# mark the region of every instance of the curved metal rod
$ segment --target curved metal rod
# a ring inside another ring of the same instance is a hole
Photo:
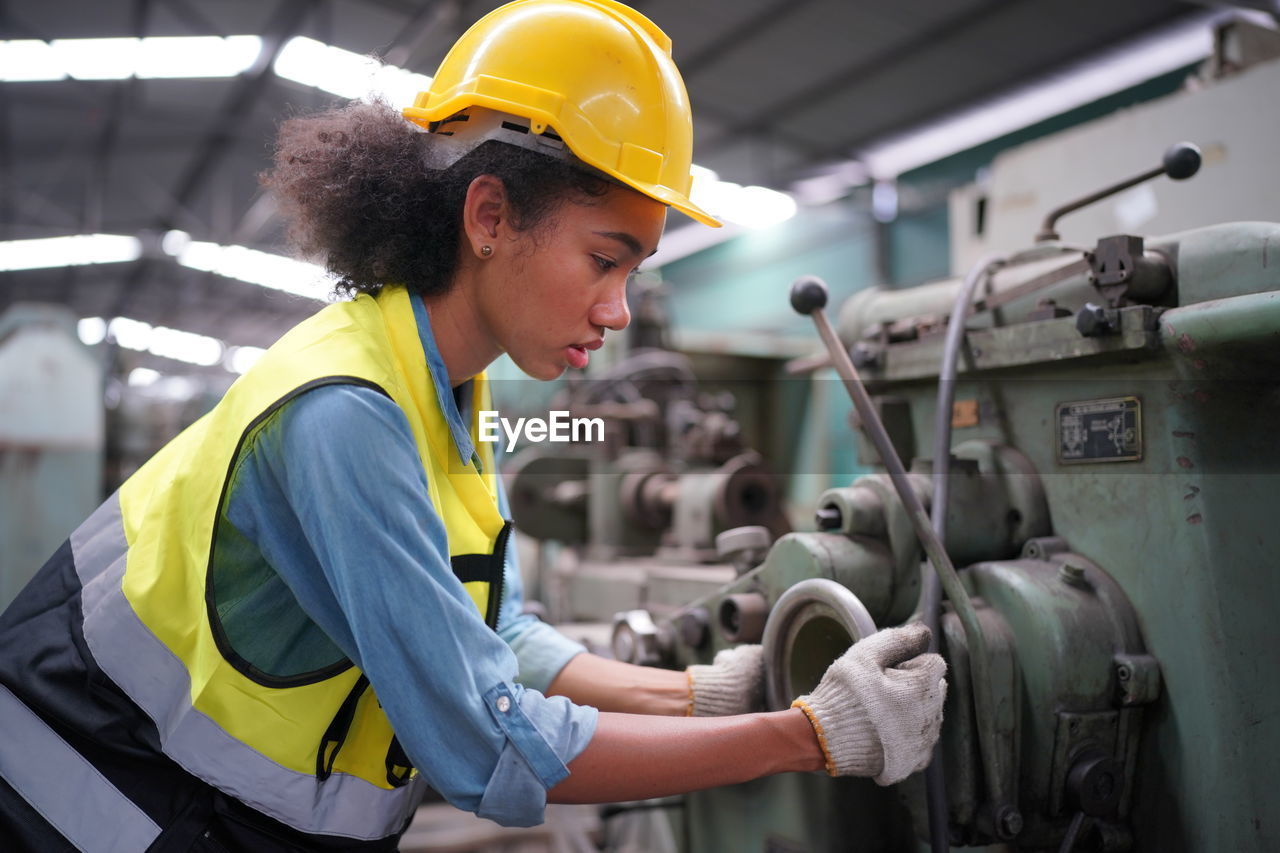
[[[813,306],[810,311],[820,336],[832,355],[833,364],[843,381],[863,425],[881,457],[919,539],[962,623],[970,652],[980,755],[995,813],[1007,804],[1004,796],[1003,781],[995,739],[995,703],[992,695],[987,645],[975,610],[941,542],[933,531],[929,517],[912,489],[907,474],[849,357],[821,306]]]
[[[1166,168],[1162,166],[1147,171],[1065,204],[1049,212],[1045,217],[1035,238],[1035,242],[1045,242],[1059,239],[1056,229],[1056,221],[1064,215],[1094,203],[1102,199],[1150,179],[1165,174]]]
[[[977,287],[994,269],[1005,264],[1005,259],[998,255],[987,255],[971,268],[957,294],[949,319],[940,370],[934,434],[933,491],[931,506],[932,528],[940,541],[945,542],[947,509],[949,501],[950,457],[953,408],[960,347],[964,339],[965,325]],[[942,750],[939,742],[935,747],[932,761],[925,771],[925,785],[932,853],[948,853],[947,805]],[[932,634],[930,650],[936,652],[939,647],[940,615],[942,587],[937,571],[925,576],[920,608],[924,622]]]

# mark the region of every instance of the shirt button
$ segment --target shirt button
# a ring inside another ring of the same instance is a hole
[[[511,701],[509,697],[505,696],[500,696],[496,701],[497,710],[502,713],[507,713],[511,706]]]

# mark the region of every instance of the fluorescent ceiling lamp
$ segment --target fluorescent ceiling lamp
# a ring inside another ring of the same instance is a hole
[[[103,38],[99,39],[76,39],[54,40],[50,43],[70,78],[82,80],[125,79],[132,76],[137,65],[140,43],[140,38]]]
[[[0,242],[0,271],[9,271],[134,261],[141,255],[141,243],[137,238],[130,236],[98,234],[87,234],[60,237],[17,240]]]
[[[161,326],[153,326],[145,322],[123,317],[115,317],[107,325],[107,332],[117,345],[126,349],[149,352],[157,356],[203,366],[218,364],[223,359],[224,345],[218,339],[194,333]]]
[[[1042,81],[1021,88],[908,133],[877,143],[863,150],[860,157],[874,178],[885,180],[984,143],[1204,59],[1212,52],[1212,26],[1216,15],[1201,16],[1128,43]]]
[[[266,350],[262,348],[250,346],[239,346],[230,348],[224,366],[231,372],[239,374],[244,373],[265,354]]]
[[[15,40],[13,41],[0,41],[0,81],[7,82],[41,81],[60,80],[67,78],[66,69],[58,54],[47,42],[38,40]]]
[[[221,37],[154,37],[142,39],[135,73],[138,78],[214,77],[233,77],[251,68],[261,52],[261,38],[253,35]]]
[[[91,346],[101,343],[106,338],[107,324],[102,317],[90,317],[79,320],[77,324],[77,334],[82,343]]]
[[[138,367],[130,371],[127,378],[127,385],[131,387],[146,387],[154,384],[161,378],[161,374],[154,369],[142,367]]]
[[[797,214],[797,202],[792,195],[759,186],[742,186],[736,183],[721,181],[713,170],[695,164],[690,167],[693,178],[690,197],[693,202],[724,222],[722,228],[712,229],[699,223],[686,225],[664,233],[657,252],[646,264],[647,269],[656,269],[743,234],[783,222]]]
[[[261,51],[261,38],[254,35],[233,36],[165,37],[86,39],[58,39],[48,42],[34,40],[0,41],[0,81],[9,82],[65,79],[96,80],[138,78],[176,78],[231,77],[239,74],[251,67]]]
[[[81,342],[91,346],[101,343],[110,335],[115,344],[125,349],[148,352],[157,356],[196,365],[209,366],[220,363],[229,372],[242,374],[267,352],[263,348],[248,346],[230,346],[216,338],[187,331],[152,325],[132,318],[116,317],[108,321],[100,317],[89,317],[78,320],[77,331]],[[160,373],[148,368],[139,367],[130,372],[127,382],[130,386],[148,386],[162,377]]]
[[[694,164],[691,168],[693,180],[690,196],[692,202],[723,221],[754,229],[767,227],[787,220],[795,215],[797,208],[795,200],[789,194],[759,186],[745,186],[720,180],[714,171]]]
[[[225,246],[209,242],[170,240],[166,234],[164,249],[175,248],[177,262],[188,267],[317,300],[324,301],[330,285],[322,267],[283,256],[235,245]]]
[[[393,66],[385,65],[375,59],[305,37],[298,36],[290,40],[281,51],[273,66],[276,74],[299,83],[321,89],[344,98],[353,99],[373,95],[379,95],[390,104],[401,107],[411,105],[417,93],[429,87],[432,78]]]

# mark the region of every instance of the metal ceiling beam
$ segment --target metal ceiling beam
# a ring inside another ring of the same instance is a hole
[[[184,0],[162,0],[169,9],[194,35],[215,35],[223,37],[236,34],[226,31],[205,15],[199,8]]]
[[[73,232],[78,224],[78,214],[52,198],[28,189],[13,187],[11,181],[3,193],[0,193],[0,201],[7,213],[7,218],[0,220],[0,228],[11,231],[15,225],[29,226],[44,225]],[[22,211],[20,221],[15,214],[18,210]]]
[[[812,0],[782,0],[743,20],[693,54],[678,61],[682,77],[687,81],[700,72],[712,66],[726,53],[777,23],[779,19],[812,2]],[[754,132],[752,137],[766,137],[767,144],[782,145],[796,150],[806,157],[816,156],[819,147],[804,137],[789,132],[784,128],[774,126]],[[695,115],[704,115],[722,124],[736,125],[739,119],[698,100],[694,109]],[[706,148],[700,147],[700,154]]]
[[[457,0],[436,0],[423,3],[416,13],[412,15],[388,45],[383,54],[383,61],[390,65],[404,67],[416,51],[435,28],[452,26],[459,20],[462,4]]]
[[[777,24],[780,19],[811,3],[813,0],[781,0],[746,18],[720,35],[695,53],[682,59],[677,63],[683,77],[687,80],[718,60],[723,54],[738,47],[754,36]]]
[[[389,65],[404,66],[415,51],[434,28],[453,25],[458,19],[462,4],[457,0],[430,0],[421,5],[391,40],[383,53],[383,61]],[[254,241],[275,214],[276,208],[274,202],[269,196],[260,194],[231,231],[230,243],[246,244]],[[180,2],[180,0],[168,0],[168,2]]]
[[[94,153],[85,183],[84,209],[82,216],[81,231],[85,233],[102,231],[103,208],[108,190],[113,163],[113,156],[121,127],[138,85],[136,76],[113,84],[106,120],[103,124],[94,145]],[[134,0],[132,7],[132,31],[137,38],[146,37],[151,7],[151,0]]]
[[[844,139],[825,148],[820,154],[820,158],[826,160],[848,157],[850,153],[875,142],[908,132],[921,126],[921,118],[902,122],[887,128],[881,128],[872,133],[861,133]],[[1023,70],[1017,81],[1011,81],[1005,90],[978,93],[973,97],[952,105],[953,110],[960,110],[980,104],[988,98],[996,96],[1007,90],[1059,71],[1064,67],[1061,59],[1048,60],[1037,67]],[[1121,46],[1135,36],[1134,31],[1125,31],[1106,41],[1097,41],[1091,45],[1092,52],[1102,54]],[[1150,25],[1173,23],[1203,13],[1188,5],[1172,7],[1172,14]],[[1086,56],[1077,56],[1074,60],[1084,60]]]
[[[904,43],[897,43],[867,59],[863,59],[766,106],[750,119],[736,123],[727,131],[703,144],[703,151],[713,151],[739,141],[742,136],[754,133],[758,127],[779,124],[789,117],[906,61],[919,52],[929,49],[986,20],[1020,0],[989,0],[981,5],[925,29]]]
[[[287,40],[299,30],[308,13],[314,8],[319,0],[281,0],[262,34],[262,48],[252,67],[239,78],[187,169],[175,186],[171,201],[155,219],[154,231],[162,232],[172,228],[180,213],[189,209],[197,193],[202,189],[235,141],[234,128],[249,116],[258,99],[274,77],[272,66]],[[133,271],[117,288],[115,296],[116,314],[153,270],[154,262],[144,257],[136,263]]]
[[[388,10],[399,13],[407,17],[411,17],[419,10],[422,0],[363,0],[367,4],[381,7]]]
[[[0,239],[9,239],[10,225],[13,221],[15,211],[13,185],[13,160],[12,156],[13,138],[10,120],[9,98],[0,98]],[[7,4],[0,0],[0,25],[7,31]]]
[[[200,191],[234,140],[236,135],[231,129],[250,114],[260,95],[273,78],[272,65],[289,38],[297,32],[306,16],[316,4],[316,0],[282,0],[262,35],[262,49],[253,66],[237,82],[219,115],[214,119],[212,131],[208,134],[184,175],[177,183],[174,195],[176,203],[184,206],[189,205],[196,193]],[[164,229],[170,216],[167,212],[159,218],[159,226]]]

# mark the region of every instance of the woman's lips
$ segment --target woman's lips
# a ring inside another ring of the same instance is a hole
[[[598,338],[586,343],[571,345],[565,348],[565,355],[567,363],[575,369],[585,368],[589,362],[589,352],[599,349],[603,344],[603,338]]]

